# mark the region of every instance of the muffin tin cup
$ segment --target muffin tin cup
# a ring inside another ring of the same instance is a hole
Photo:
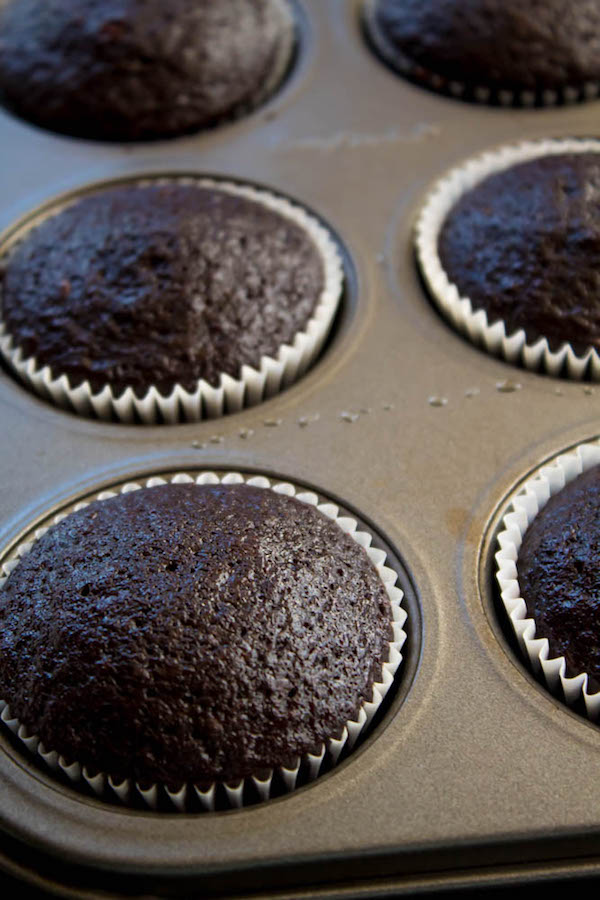
[[[407,78],[416,82],[431,90],[469,102],[495,106],[528,108],[535,107],[552,107],[596,99],[600,94],[600,83],[592,81],[550,88],[526,89],[516,89],[511,87],[481,83],[472,84],[458,79],[454,79],[424,67],[396,48],[378,24],[376,14],[377,0],[365,0],[363,14],[364,23],[374,47],[387,64]]]
[[[522,489],[511,502],[509,510],[502,519],[502,529],[497,537],[498,550],[495,555],[497,566],[496,576],[504,608],[519,644],[534,673],[543,680],[551,692],[564,698],[568,705],[576,705],[583,697],[585,712],[590,719],[598,720],[600,713],[600,692],[588,693],[588,674],[581,672],[574,676],[567,673],[567,663],[563,656],[551,656],[551,648],[548,639],[536,637],[535,619],[530,618],[518,583],[517,560],[524,535],[529,526],[550,499],[581,474],[600,463],[600,442],[579,444],[574,451],[560,456],[526,481]]]
[[[108,384],[95,393],[87,380],[74,387],[70,383],[68,376],[54,371],[51,366],[40,366],[35,357],[25,357],[4,325],[0,320],[0,352],[6,362],[21,380],[40,396],[63,408],[107,421],[115,419],[125,423],[157,424],[161,422],[172,424],[182,421],[196,422],[206,418],[213,418],[254,405],[277,393],[298,379],[319,355],[333,322],[343,291],[343,268],[336,242],[326,228],[303,208],[280,196],[245,185],[199,177],[163,178],[159,176],[130,181],[140,187],[152,184],[186,184],[216,189],[245,198],[260,204],[290,220],[306,231],[314,243],[322,259],[324,274],[324,285],[311,317],[290,343],[283,344],[274,357],[263,355],[258,366],[243,365],[237,378],[222,372],[218,385],[214,386],[203,379],[198,380],[196,388],[192,392],[177,383],[167,396],[153,385],[140,398],[131,386],[118,394]],[[48,216],[56,215],[78,200],[78,195],[52,209]],[[15,243],[4,252],[8,256]]]
[[[600,153],[600,140],[566,139],[529,141],[487,152],[452,170],[434,185],[418,218],[415,228],[415,247],[418,264],[426,285],[435,304],[450,323],[474,344],[512,364],[520,365],[531,371],[578,380],[586,378],[596,382],[600,381],[600,353],[592,346],[579,355],[567,341],[556,351],[551,350],[548,339],[542,336],[533,342],[528,342],[523,328],[510,333],[507,325],[502,319],[489,323],[487,312],[482,309],[474,309],[470,299],[461,295],[457,286],[448,279],[438,252],[438,239],[448,214],[461,197],[489,176],[514,166],[543,156],[592,152]]]
[[[90,771],[78,761],[67,760],[51,748],[45,747],[40,738],[13,716],[8,703],[0,698],[0,720],[17,737],[28,753],[35,755],[57,774],[63,773],[75,786],[91,788],[100,798],[119,801],[128,806],[142,801],[148,809],[165,808],[185,812],[198,805],[205,810],[241,807],[247,804],[249,795],[255,800],[268,800],[275,793],[288,792],[317,778],[323,766],[335,765],[343,751],[351,749],[360,735],[367,729],[393,683],[402,658],[401,650],[406,639],[405,624],[408,615],[401,605],[404,593],[396,585],[397,573],[385,565],[386,551],[372,547],[372,534],[358,530],[356,519],[339,515],[339,507],[330,502],[320,503],[317,493],[297,489],[290,482],[273,482],[263,476],[246,477],[236,472],[219,475],[213,472],[204,472],[195,479],[183,472],[168,478],[152,477],[142,482],[128,482],[117,491],[106,490],[99,493],[93,499],[102,501],[123,493],[168,483],[227,484],[243,483],[289,496],[317,508],[322,514],[331,519],[363,549],[378,573],[390,600],[392,637],[387,659],[382,665],[380,679],[373,684],[371,699],[362,703],[355,719],[346,722],[340,732],[327,738],[321,746],[276,769],[264,770],[235,783],[184,784],[176,792],[161,784],[142,784],[129,779],[119,782],[106,773]],[[14,557],[3,565],[0,590],[20,559],[28,553],[34,542],[18,545]],[[44,527],[35,531],[35,539],[42,537],[48,529]],[[87,507],[91,501],[83,501],[74,507],[74,511]],[[55,525],[69,514],[62,513],[53,518]]]

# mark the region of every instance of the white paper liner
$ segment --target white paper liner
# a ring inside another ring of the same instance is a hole
[[[0,320],[0,350],[5,360],[21,380],[39,395],[59,406],[86,416],[94,416],[107,421],[117,419],[126,423],[140,422],[144,424],[191,422],[217,417],[258,403],[282,390],[300,377],[317,357],[329,332],[341,297],[343,285],[343,266],[336,243],[326,228],[303,208],[280,196],[246,185],[200,177],[160,177],[146,176],[121,182],[138,186],[179,184],[210,188],[243,197],[260,204],[292,221],[308,233],[321,257],[324,271],[324,286],[312,314],[305,327],[297,333],[291,343],[282,345],[275,357],[262,356],[258,367],[243,365],[238,379],[223,373],[216,388],[201,378],[192,392],[177,384],[167,396],[152,385],[141,399],[130,386],[118,395],[108,385],[95,394],[87,380],[72,388],[67,375],[53,374],[50,366],[39,367],[35,357],[26,358],[13,341],[4,324]],[[80,194],[54,207],[34,222],[33,228],[78,202]],[[9,256],[16,245],[14,241],[4,253]]]
[[[347,721],[339,735],[328,738],[315,753],[307,753],[289,768],[284,767],[247,778],[237,784],[215,783],[207,787],[186,783],[177,791],[171,791],[163,784],[142,785],[130,779],[117,783],[106,773],[91,773],[81,764],[66,760],[54,750],[45,747],[37,735],[31,733],[13,716],[7,702],[0,698],[0,720],[17,737],[30,753],[37,754],[54,772],[62,772],[75,784],[87,783],[100,798],[109,796],[129,805],[137,795],[149,809],[157,809],[161,798],[169,801],[171,807],[179,811],[188,811],[190,797],[195,796],[205,810],[214,810],[218,804],[239,807],[245,805],[245,794],[250,787],[254,788],[260,800],[270,799],[275,775],[286,792],[294,790],[302,766],[302,784],[316,780],[324,762],[335,764],[344,748],[351,749],[359,736],[368,727],[394,681],[394,677],[402,659],[401,650],[407,637],[404,627],[408,614],[401,606],[403,591],[396,586],[397,572],[385,565],[386,551],[372,547],[372,534],[358,530],[356,519],[339,515],[339,508],[331,502],[320,503],[316,493],[297,488],[289,482],[274,482],[263,476],[245,476],[235,471],[222,475],[212,472],[203,472],[195,478],[184,472],[165,477],[155,476],[139,482],[129,482],[113,490],[104,490],[89,500],[75,504],[73,511],[84,508],[93,500],[105,500],[123,493],[168,483],[227,484],[246,484],[289,496],[316,508],[324,515],[331,519],[361,546],[376,569],[385,588],[391,605],[393,638],[388,644],[389,650],[387,661],[383,663],[380,678],[373,686],[371,699],[363,703],[355,720]],[[19,545],[10,559],[1,566],[0,591],[10,573],[30,550],[34,540]],[[35,530],[35,540],[41,538],[48,530],[49,526]],[[56,524],[70,513],[62,513],[55,516],[52,524]]]
[[[588,693],[588,675],[583,672],[574,676],[568,675],[565,657],[551,657],[548,639],[536,637],[535,620],[528,617],[526,605],[521,593],[518,581],[517,562],[519,550],[526,530],[551,497],[558,493],[568,484],[584,472],[600,463],[600,441],[580,444],[575,450],[561,456],[543,467],[527,481],[517,495],[512,500],[502,521],[502,528],[497,538],[498,550],[495,555],[497,566],[496,576],[503,604],[517,640],[534,673],[541,677],[552,692],[563,696],[568,705],[573,705],[583,697],[586,713],[590,719],[596,720],[600,714],[600,692]]]
[[[428,69],[399,50],[380,27],[376,15],[377,0],[365,0],[364,9],[364,20],[369,36],[378,52],[389,65],[401,74],[420,83],[438,93],[448,94],[456,98],[487,105],[498,105],[506,107],[551,107],[596,99],[600,94],[600,82],[589,81],[544,89],[517,89],[490,84],[464,82],[458,79],[452,79],[438,72]]]
[[[438,253],[438,239],[447,215],[461,197],[490,175],[503,171],[515,165],[537,158],[551,155],[600,152],[600,140],[566,139],[525,142],[485,153],[452,170],[434,185],[419,216],[415,228],[415,245],[418,264],[433,300],[452,325],[473,343],[513,364],[519,364],[532,371],[542,371],[553,376],[565,375],[575,380],[586,378],[600,382],[600,355],[592,345],[583,354],[578,354],[567,341],[556,351],[551,350],[547,338],[541,337],[529,344],[523,328],[509,334],[503,321],[497,320],[490,324],[485,309],[474,309],[469,298],[460,295],[459,289],[448,278]]]

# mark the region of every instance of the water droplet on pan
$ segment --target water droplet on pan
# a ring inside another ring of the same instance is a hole
[[[479,395],[481,390],[477,387],[472,387],[465,390],[465,397],[468,398],[472,398]]]
[[[246,439],[250,437],[254,434],[254,430],[249,428],[244,428],[239,431],[239,437],[242,439]]]
[[[359,413],[354,413],[347,411],[342,411],[339,416],[342,421],[350,423],[356,422],[359,418]]]
[[[214,444],[218,444],[223,443],[224,439],[222,435],[220,435],[215,434],[210,437],[210,442]]]
[[[264,420],[263,425],[266,427],[277,427],[281,425],[283,421],[281,418],[274,418],[270,419]]]

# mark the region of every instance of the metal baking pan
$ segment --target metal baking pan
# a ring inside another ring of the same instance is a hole
[[[345,249],[347,285],[344,307],[325,353],[302,381],[257,407],[201,424],[152,427],[102,423],[53,408],[0,371],[3,476],[0,509],[0,548],[7,548],[36,520],[98,487],[131,476],[177,469],[240,469],[271,473],[315,488],[368,521],[404,567],[411,624],[402,681],[383,718],[358,751],[326,776],[285,798],[242,810],[194,816],[154,815],[108,806],[75,792],[31,765],[4,735],[0,737],[0,867],[9,876],[66,896],[238,896],[381,896],[431,888],[503,885],[600,874],[600,812],[594,786],[600,775],[600,730],[561,705],[529,676],[499,624],[492,587],[492,538],[503,502],[512,489],[545,459],[582,440],[597,436],[600,388],[529,373],[486,355],[461,338],[434,311],[415,272],[410,229],[430,184],[450,166],[487,147],[524,138],[600,134],[597,102],[535,111],[476,106],[435,95],[400,78],[373,56],[361,33],[358,0],[297,0],[300,46],[294,71],[276,97],[244,119],[197,136],[143,145],[98,144],[49,134],[0,112],[2,230],[64,191],[143,172],[192,172],[247,180],[287,194],[316,211],[336,232]]]

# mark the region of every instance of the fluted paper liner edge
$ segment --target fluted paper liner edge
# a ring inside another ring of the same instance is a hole
[[[262,355],[258,367],[243,365],[237,379],[223,372],[217,387],[200,378],[192,392],[177,383],[167,396],[152,385],[141,399],[130,386],[117,395],[108,384],[95,394],[87,380],[73,388],[66,374],[53,373],[50,365],[39,367],[35,357],[25,357],[13,340],[4,323],[0,320],[0,352],[15,374],[37,394],[52,403],[80,414],[110,421],[114,418],[128,424],[138,420],[144,424],[193,422],[216,417],[254,405],[275,394],[298,379],[316,359],[330,330],[343,291],[343,266],[336,242],[326,227],[301,206],[264,189],[209,178],[189,176],[176,177],[144,175],[125,180],[121,183],[139,186],[175,184],[210,188],[243,197],[266,207],[290,220],[309,234],[322,260],[324,272],[324,285],[310,318],[290,343],[281,345],[276,356]],[[80,200],[78,194],[51,207],[41,219],[43,223]],[[4,255],[9,257],[17,242],[13,242]],[[102,191],[103,186],[100,182],[94,190]],[[27,238],[28,229],[20,240]],[[31,230],[39,224],[37,219]]]
[[[11,713],[9,703],[0,698],[0,721],[18,737],[29,753],[36,754],[55,772],[62,772],[75,784],[87,783],[100,798],[110,795],[127,805],[137,793],[151,810],[157,806],[161,795],[170,800],[172,808],[184,812],[188,809],[188,791],[195,795],[204,809],[213,810],[218,796],[231,807],[243,807],[245,789],[252,784],[261,800],[270,799],[273,779],[276,771],[287,792],[294,790],[300,767],[304,765],[304,783],[317,779],[324,759],[336,763],[344,747],[351,748],[359,736],[370,723],[394,681],[394,677],[402,659],[401,650],[406,639],[405,624],[408,612],[400,606],[404,594],[396,585],[397,573],[385,565],[386,551],[371,547],[372,535],[366,531],[360,531],[354,518],[339,515],[339,508],[331,502],[320,503],[316,493],[300,489],[288,482],[275,482],[263,476],[246,477],[235,471],[221,476],[213,472],[204,472],[195,478],[184,472],[166,478],[155,476],[142,481],[129,482],[114,490],[101,491],[90,500],[79,502],[72,511],[87,507],[92,500],[105,500],[123,493],[169,483],[226,484],[244,483],[290,496],[315,507],[323,514],[332,520],[361,546],[376,569],[390,600],[393,637],[389,644],[388,659],[382,665],[380,680],[374,683],[371,700],[363,702],[356,719],[346,722],[339,736],[332,736],[325,741],[317,753],[308,753],[298,759],[292,768],[281,768],[247,778],[235,785],[218,782],[206,787],[185,783],[179,791],[172,792],[163,784],[141,785],[130,779],[117,784],[108,773],[91,774],[79,762],[68,762],[55,751],[44,746],[37,735],[30,733]],[[19,545],[11,559],[3,564],[0,580],[0,590],[20,559],[28,553],[35,541],[29,541]],[[40,528],[35,533],[36,541],[46,533],[50,526]],[[70,513],[59,513],[51,524],[56,524]]]
[[[418,264],[433,301],[453,326],[473,343],[511,363],[522,365],[530,371],[541,371],[553,376],[565,375],[574,380],[586,378],[600,382],[600,355],[592,345],[584,353],[578,354],[566,340],[558,350],[552,351],[546,337],[541,337],[532,343],[528,343],[523,328],[509,333],[506,325],[501,319],[489,324],[487,313],[484,309],[474,309],[469,298],[461,295],[457,286],[450,281],[443,267],[438,251],[438,238],[448,214],[461,197],[487,177],[519,164],[541,157],[566,153],[600,152],[600,140],[567,139],[528,141],[484,153],[451,170],[434,185],[417,220],[415,228],[415,247]]]
[[[574,676],[567,674],[567,665],[564,656],[551,657],[548,638],[537,638],[534,618],[530,618],[518,582],[517,562],[519,550],[526,530],[548,501],[582,473],[600,463],[600,441],[580,444],[574,451],[559,456],[526,481],[519,493],[512,499],[502,521],[502,526],[496,540],[497,550],[495,557],[497,568],[496,577],[503,605],[521,649],[535,674],[542,678],[552,693],[562,693],[567,704],[573,705],[583,698],[588,718],[595,720],[600,714],[600,692],[588,693],[588,676],[584,671]]]
[[[364,0],[363,20],[369,36],[376,50],[387,63],[400,74],[415,81],[436,92],[483,105],[530,108],[535,107],[555,107],[561,105],[568,105],[597,98],[600,94],[600,83],[590,80],[546,88],[517,88],[482,82],[473,83],[449,77],[432,69],[428,69],[394,46],[379,25],[376,15],[377,0]]]

